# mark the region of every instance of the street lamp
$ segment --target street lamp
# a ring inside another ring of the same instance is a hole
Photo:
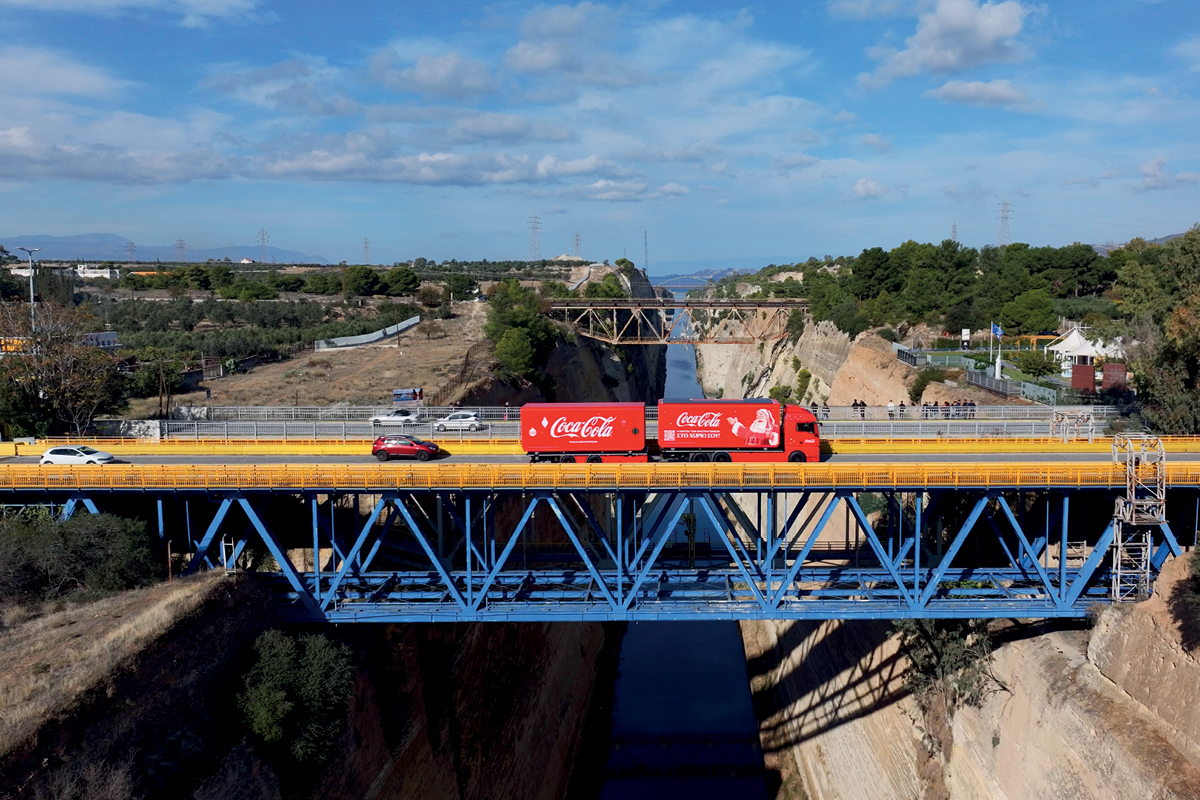
[[[32,248],[18,247],[17,249],[24,251],[28,254],[29,264],[29,280],[30,302],[31,336],[34,331],[34,269],[32,259],[32,253],[40,251],[40,248]]]

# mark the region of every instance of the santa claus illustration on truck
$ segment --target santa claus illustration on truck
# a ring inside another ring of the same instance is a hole
[[[779,427],[778,423],[767,409],[761,408],[757,410],[755,420],[747,427],[735,417],[731,416],[727,417],[732,427],[733,434],[744,439],[747,447],[776,447],[779,442]]]

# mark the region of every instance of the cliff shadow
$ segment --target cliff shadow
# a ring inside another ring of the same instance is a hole
[[[1166,603],[1172,617],[1178,625],[1181,644],[1185,652],[1192,653],[1200,646],[1200,548],[1194,548],[1188,558],[1188,573],[1175,582],[1166,597]]]

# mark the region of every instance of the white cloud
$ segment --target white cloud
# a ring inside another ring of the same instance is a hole
[[[859,83],[868,88],[880,88],[893,80],[922,73],[954,73],[991,63],[1007,63],[1023,60],[1028,51],[1014,39],[1022,31],[1023,21],[1029,10],[1016,0],[979,3],[974,0],[939,0],[934,10],[920,14],[915,34],[907,39],[903,51],[885,47],[871,48],[867,54],[881,62],[875,72],[859,75]]]
[[[862,139],[863,144],[874,149],[878,152],[883,153],[889,151],[892,145],[891,141],[885,137],[877,134],[867,134]]]
[[[1200,182],[1200,173],[1194,172],[1181,172],[1176,174],[1175,179],[1182,183],[1196,183]]]
[[[564,194],[578,198],[597,201],[620,202],[640,200],[644,198],[647,184],[641,181],[617,181],[602,179],[590,184],[574,186],[564,191]]]
[[[678,198],[690,193],[690,189],[687,187],[674,182],[670,182],[658,187],[656,194],[661,197],[674,198]]]
[[[3,90],[5,94],[34,95],[51,95],[100,96],[109,95],[128,84],[124,81],[113,78],[101,70],[80,63],[63,54],[50,51],[19,46],[11,46],[0,49],[0,75],[4,75]]]
[[[1192,71],[1200,71],[1200,37],[1196,37],[1182,42],[1171,48],[1174,54],[1188,62]]]
[[[995,80],[988,82],[950,80],[939,88],[926,91],[925,95],[945,101],[988,107],[1008,106],[1023,103],[1026,98],[1025,94],[1007,80]]]
[[[214,89],[263,108],[292,111],[303,111],[316,116],[345,116],[357,113],[361,110],[360,104],[346,94],[341,86],[345,71],[327,66],[323,60],[295,58],[262,68],[217,72],[206,79],[205,84]]]
[[[608,44],[618,14],[605,6],[584,2],[574,6],[537,7],[521,23],[522,39],[505,53],[504,64],[507,69],[523,75],[550,77],[574,83],[612,88],[634,86],[647,79],[629,60],[618,55]]]
[[[874,198],[882,196],[888,192],[889,188],[881,184],[870,178],[860,178],[853,186],[853,192],[856,197],[861,198]]]
[[[833,116],[833,122],[844,124],[856,121],[857,117],[854,113],[847,111],[841,111]]]
[[[40,11],[53,11],[105,15],[114,15],[122,12],[155,10],[180,15],[182,25],[190,27],[204,26],[214,19],[226,19],[246,16],[255,10],[260,0],[0,0],[0,5],[34,8]]]
[[[1165,173],[1166,157],[1159,155],[1149,161],[1138,165],[1139,172],[1143,175],[1143,179],[1138,186],[1138,189],[1143,191],[1148,190],[1163,189],[1170,186],[1171,180]]]
[[[396,68],[400,58],[394,50],[388,50],[377,54],[370,59],[369,70],[370,77],[392,91],[417,93],[440,97],[463,98],[490,93],[495,89],[495,82],[487,67],[482,61],[465,58],[454,52],[441,55],[420,55],[412,66],[402,69]]]

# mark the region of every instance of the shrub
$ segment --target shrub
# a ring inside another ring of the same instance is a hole
[[[244,677],[246,690],[238,696],[238,703],[253,734],[271,747],[282,749],[298,762],[321,762],[329,757],[345,722],[345,707],[355,678],[350,648],[319,635],[307,635],[293,638],[276,629],[260,634],[254,646],[259,658]]]
[[[894,343],[898,341],[898,336],[895,330],[887,327],[876,332],[878,336],[886,341]]]
[[[909,396],[912,403],[916,404],[920,403],[922,395],[930,382],[943,382],[946,378],[946,372],[942,369],[931,367],[927,367],[922,370],[909,388]]]
[[[534,362],[534,350],[529,337],[525,330],[520,328],[511,328],[505,332],[496,346],[495,355],[504,370],[512,374],[522,376],[528,376],[533,372]]]
[[[768,397],[771,399],[781,403],[787,402],[791,398],[792,392],[792,388],[787,386],[778,386],[778,385],[771,388],[768,393]]]
[[[811,382],[812,374],[806,369],[801,369],[797,376],[797,380],[796,397],[802,401],[806,396]]]
[[[786,331],[788,336],[789,342],[793,344],[802,336],[805,326],[805,313],[799,309],[795,309],[789,315],[786,325]]]

